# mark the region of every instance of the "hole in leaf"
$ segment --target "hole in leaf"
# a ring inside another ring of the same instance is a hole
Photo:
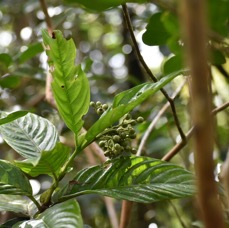
[[[53,31],[52,34],[52,39],[56,39],[55,33]]]

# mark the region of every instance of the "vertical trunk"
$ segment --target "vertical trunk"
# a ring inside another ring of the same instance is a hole
[[[195,154],[195,166],[197,178],[198,197],[201,215],[206,228],[219,228],[224,227],[223,215],[219,200],[217,198],[217,187],[214,180],[213,141],[213,122],[212,117],[210,114],[211,100],[211,96],[208,85],[209,75],[208,77],[207,54],[207,31],[205,9],[205,0],[181,0],[181,22],[184,34],[184,39],[187,55],[187,60],[191,69],[191,81],[192,119],[195,126],[194,136]]]

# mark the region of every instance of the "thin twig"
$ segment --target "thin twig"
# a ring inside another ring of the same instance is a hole
[[[159,81],[157,79],[151,71],[148,66],[144,60],[142,56],[135,37],[132,26],[126,3],[125,5],[124,3],[122,6],[124,17],[125,20],[132,40],[135,51],[136,51],[137,57],[142,66],[150,78],[155,82]],[[170,104],[174,119],[176,125],[182,140],[185,142],[186,140],[185,135],[180,125],[179,120],[177,116],[176,109],[172,99],[169,96],[166,91],[162,88],[161,91],[169,103]],[[121,215],[122,213],[120,224],[120,228],[123,227],[127,227],[130,216],[130,213],[132,205],[130,202],[124,201],[123,200],[122,210]],[[130,208],[127,207],[129,206]]]
[[[123,4],[122,7],[125,20],[127,24],[128,29],[130,33],[131,39],[133,43],[134,47],[135,50],[139,61],[150,78],[155,82],[159,81],[158,80],[151,71],[148,66],[144,60],[142,56],[139,48],[134,34],[133,29],[128,11],[126,4]],[[170,98],[166,91],[162,88],[160,90],[170,104],[174,119],[176,125],[180,135],[183,141],[185,141],[186,140],[185,135],[181,127],[179,120],[177,116],[176,109],[174,104],[173,99]]]
[[[162,160],[167,161],[171,160],[187,143],[192,136],[194,129],[194,127],[193,127],[187,132],[186,137],[187,141],[186,142],[182,141],[175,145],[162,159]],[[222,105],[212,110],[211,114],[214,115],[215,115],[219,112],[224,110],[229,107],[229,102],[227,102]]]
[[[167,103],[162,107],[153,120],[145,132],[144,136],[143,136],[136,155],[139,156],[141,155],[143,148],[150,134],[158,121],[163,114],[169,106],[169,102],[167,100]],[[175,98],[179,93],[185,84],[186,83],[186,79],[176,90],[172,95],[172,96],[173,101]]]
[[[47,9],[47,5],[45,0],[40,0],[40,4],[43,12],[45,16],[45,19],[48,31],[50,35],[52,34],[53,30],[52,22]]]
[[[181,227],[186,228],[186,226],[183,220],[182,221],[182,217],[180,216],[178,211],[174,204],[170,201],[169,202],[170,206],[172,207],[181,225]]]

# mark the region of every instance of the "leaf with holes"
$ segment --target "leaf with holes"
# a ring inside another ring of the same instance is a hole
[[[173,164],[159,160],[146,157],[140,157],[132,156],[130,157],[120,157],[106,163],[102,166],[96,166],[89,168],[80,171],[72,181],[63,189],[62,194],[65,195],[59,198],[62,200],[85,194],[98,194],[124,200],[134,201],[141,203],[148,203],[158,201],[178,198],[189,197],[195,193],[195,189],[193,181],[193,174],[183,168]]]
[[[42,34],[46,52],[49,58],[49,64],[51,72],[53,77],[52,88],[59,112],[67,126],[76,134],[78,134],[83,125],[82,117],[87,113],[89,107],[90,97],[90,92],[88,80],[81,68],[81,66],[75,66],[74,62],[76,57],[76,48],[74,43],[72,39],[68,40],[65,39],[60,31],[54,31],[54,38],[50,37],[47,31],[43,30]]]
[[[32,228],[57,228],[55,227],[62,228],[81,228],[83,227],[83,223],[81,215],[80,208],[78,204],[75,200],[68,200],[68,201],[55,205],[39,215],[37,219],[32,219],[28,221],[20,222],[13,226],[13,228],[25,227]]]
[[[35,177],[41,174],[47,174],[53,177],[58,177],[62,167],[65,163],[70,154],[71,149],[68,147],[58,142],[56,146],[53,150],[49,151],[42,151],[40,157],[36,158],[27,159],[23,161],[15,161],[15,165],[21,169],[24,172],[28,174],[33,177]]]
[[[88,131],[85,136],[86,141],[85,139],[83,146],[87,145],[93,141],[97,135],[117,121],[123,116],[127,113],[131,111],[149,97],[155,93],[172,80],[177,76],[181,74],[183,74],[187,72],[187,70],[181,70],[176,72],[175,72],[164,77],[159,81],[155,83],[150,82],[139,85],[121,93],[115,96],[113,103],[113,104],[101,117]]]
[[[22,195],[31,196],[32,194],[32,189],[28,179],[25,176],[21,170],[9,162],[8,161],[0,160],[0,194]]]
[[[0,126],[0,132],[4,140],[17,152],[22,156],[26,158],[35,158],[39,157],[42,151],[52,150],[55,146],[58,140],[58,135],[55,127],[52,123],[47,120],[32,113],[28,113],[28,114],[9,123]]]

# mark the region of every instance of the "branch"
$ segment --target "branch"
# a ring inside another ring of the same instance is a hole
[[[187,141],[186,142],[182,141],[175,145],[162,159],[162,160],[166,161],[170,161],[183,147],[187,144],[188,140],[192,137],[194,129],[194,127],[193,127],[187,132],[186,137]],[[212,110],[211,114],[214,115],[215,115],[219,112],[224,110],[229,107],[229,102],[227,102],[222,105]]]
[[[133,43],[133,45],[137,55],[137,57],[140,63],[148,75],[154,82],[155,82],[159,81],[157,79],[151,71],[141,55],[140,50],[137,43],[133,30],[130,18],[126,4],[123,4],[122,6],[125,22],[126,20],[127,27],[130,33],[131,39]],[[174,119],[176,125],[182,140],[183,140],[185,143],[186,139],[185,135],[180,125],[179,120],[177,116],[176,109],[172,99],[169,96],[166,91],[162,88],[161,91],[169,103],[170,104]],[[130,215],[131,208],[133,204],[127,201],[123,201],[121,216],[120,227],[127,227]]]
[[[163,114],[169,106],[169,102],[167,102],[160,110],[151,123],[147,129],[143,137],[142,138],[141,142],[140,144],[136,155],[139,156],[141,155],[143,148],[150,134],[158,121]],[[177,89],[173,94],[172,97],[173,101],[175,98],[179,93],[185,84],[186,82],[185,80]]]
[[[128,29],[130,33],[131,39],[133,43],[138,59],[144,69],[150,78],[155,82],[159,81],[157,79],[151,71],[148,66],[144,60],[142,56],[139,48],[134,34],[133,29],[130,18],[127,8],[126,4],[123,4],[122,7],[125,20],[127,24]],[[162,88],[163,89],[160,89],[162,93],[170,104],[174,119],[176,125],[180,135],[183,141],[185,141],[186,140],[185,135],[182,129],[181,128],[178,117],[177,116],[176,109],[172,99],[169,96],[166,91]]]
[[[47,5],[45,0],[40,0],[40,4],[43,12],[45,16],[45,19],[47,26],[48,31],[50,35],[52,34],[53,30],[52,22],[47,9]]]

